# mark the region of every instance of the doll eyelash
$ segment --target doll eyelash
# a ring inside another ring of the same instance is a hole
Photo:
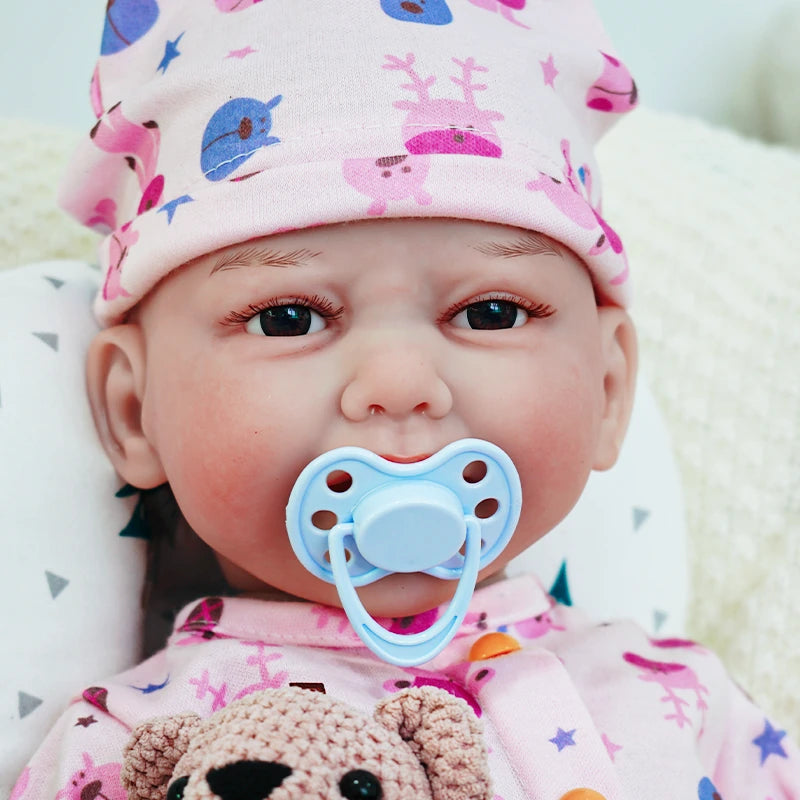
[[[284,298],[273,298],[260,304],[250,304],[244,309],[229,312],[220,323],[224,325],[236,326],[245,324],[259,313],[269,308],[274,308],[283,306],[298,305],[310,308],[326,320],[335,320],[340,318],[344,311],[344,306],[337,307],[329,300],[318,295],[310,296],[295,296]]]
[[[440,324],[451,320],[459,313],[473,304],[483,302],[495,300],[510,302],[516,304],[526,312],[529,318],[546,318],[556,314],[556,309],[547,303],[535,302],[517,295],[500,295],[490,294],[476,297],[466,301],[461,301],[450,306],[436,321]]]

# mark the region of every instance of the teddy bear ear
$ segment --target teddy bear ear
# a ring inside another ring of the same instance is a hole
[[[169,782],[173,775],[174,767],[188,749],[190,740],[200,724],[200,717],[193,713],[183,713],[168,717],[152,719],[139,725],[135,728],[125,749],[121,774],[121,781],[128,793],[129,800],[164,800]]]
[[[427,771],[434,800],[491,800],[492,792],[486,749],[479,721],[466,702],[441,689],[430,687],[413,687],[398,692],[380,702],[375,709],[375,719],[385,727],[398,733],[408,744]]]

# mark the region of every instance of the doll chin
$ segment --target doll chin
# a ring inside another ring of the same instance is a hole
[[[399,619],[421,614],[440,606],[449,604],[456,590],[457,581],[444,580],[420,573],[393,574],[374,583],[358,589],[360,599],[371,616],[378,618],[390,618]],[[503,576],[502,565],[494,564],[479,572],[478,585],[486,585]],[[329,604],[337,606],[342,606],[334,589],[334,597]]]
[[[377,618],[388,618],[399,619],[421,614],[444,604],[449,603],[456,589],[456,582],[442,580],[420,573],[390,575],[372,584],[357,589],[358,596],[370,616]],[[342,604],[334,585],[320,583],[313,587],[304,587],[308,591],[291,593],[299,599],[341,608]]]
[[[398,574],[388,576],[357,590],[360,599],[369,614],[377,618],[404,618],[420,614],[450,602],[456,589],[457,582],[439,579],[422,573]],[[308,575],[308,582],[301,586],[295,580],[292,585],[278,586],[269,586],[251,574],[218,556],[218,560],[226,579],[231,587],[246,595],[270,599],[278,597],[285,599],[297,599],[342,608],[336,587]],[[479,582],[483,583],[501,569],[493,565],[479,573]]]
[[[402,618],[420,614],[450,601],[456,589],[456,582],[443,580],[419,573],[410,574],[393,574],[358,590],[359,597],[367,610],[373,617]],[[337,596],[335,604],[341,605]]]

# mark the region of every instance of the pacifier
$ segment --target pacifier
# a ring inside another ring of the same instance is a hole
[[[336,586],[346,616],[363,643],[382,660],[401,666],[417,666],[435,657],[455,635],[465,616],[480,570],[492,562],[507,545],[518,522],[521,505],[521,488],[518,474],[509,456],[497,446],[479,439],[461,439],[420,462],[395,464],[362,447],[341,447],[322,454],[304,468],[293,487],[286,510],[286,525],[292,549],[305,568],[317,577]],[[406,636],[385,630],[364,608],[355,589],[391,574],[421,572],[459,583],[445,613],[426,630]]]

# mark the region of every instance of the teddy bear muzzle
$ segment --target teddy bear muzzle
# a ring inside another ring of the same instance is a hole
[[[279,762],[244,760],[210,770],[205,777],[210,790],[222,800],[262,800],[269,797],[273,789],[277,788],[292,772],[291,768]],[[383,795],[380,780],[371,772],[361,769],[355,769],[346,773],[339,782],[339,789],[342,796],[348,800],[379,800]],[[190,777],[184,776],[173,781],[168,788],[167,800],[183,800],[185,788]]]
[[[221,800],[261,800],[270,796],[271,792],[281,784],[292,772],[291,768],[281,763],[273,761],[241,760],[209,771],[205,777],[209,787]],[[172,790],[177,781],[169,789],[166,800],[179,800],[183,795],[182,791],[174,796]]]

